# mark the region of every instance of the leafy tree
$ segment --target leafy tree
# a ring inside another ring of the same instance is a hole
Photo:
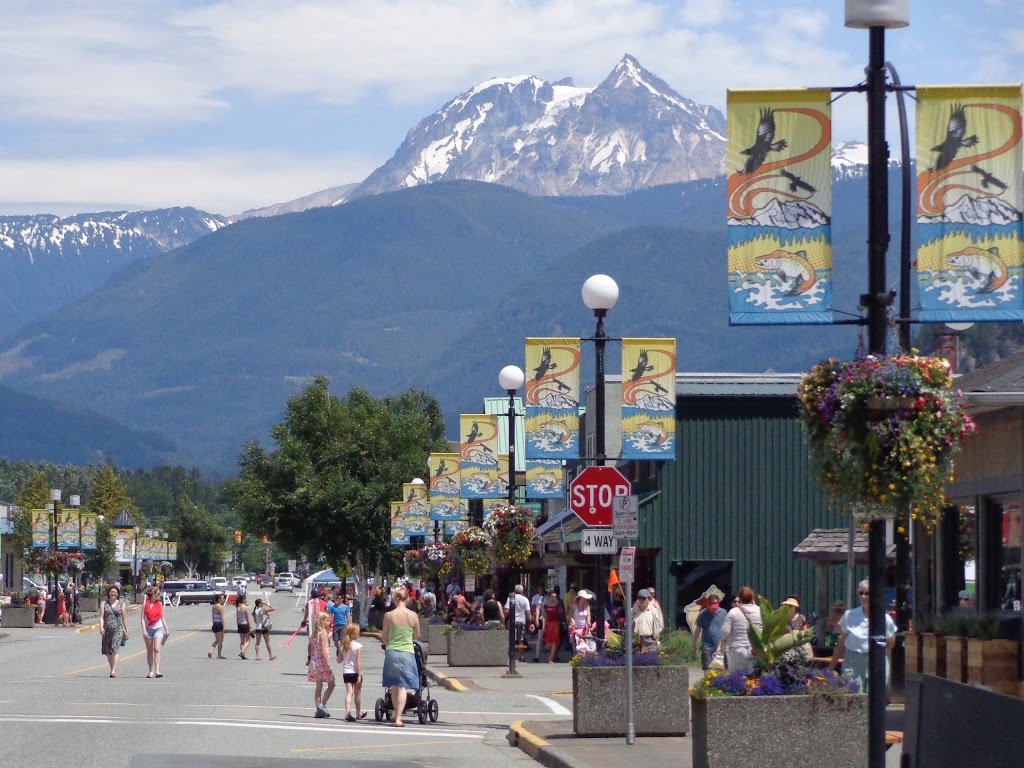
[[[41,468],[37,468],[28,478],[16,497],[15,504],[16,508],[11,515],[17,549],[28,553],[26,559],[26,564],[33,567],[39,564],[39,550],[34,549],[32,545],[32,509],[43,509],[49,502],[49,494],[50,486],[45,471]]]
[[[177,559],[187,567],[190,576],[199,573],[214,572],[221,561],[221,556],[227,545],[227,534],[222,526],[207,510],[204,506],[193,502],[189,497],[182,495],[177,501],[168,521],[171,538],[177,541]]]
[[[105,518],[97,521],[96,549],[84,551],[84,570],[100,578],[107,576],[115,565],[116,551],[111,520]]]
[[[268,536],[287,551],[305,552],[311,562],[346,563],[363,578],[390,554],[389,501],[399,497],[402,483],[425,470],[428,453],[446,448],[444,424],[439,403],[427,393],[412,388],[398,395],[375,398],[361,388],[352,388],[342,400],[330,394],[327,376],[318,376],[301,393],[288,400],[284,421],[270,431],[278,449],[270,453],[255,442],[245,444],[239,460],[240,474],[232,488],[237,511],[249,532]]]
[[[83,510],[97,515],[97,549],[89,552],[86,556],[86,567],[90,572],[99,576],[105,576],[116,564],[116,552],[112,524],[122,509],[127,509],[140,527],[144,527],[145,519],[112,465],[106,464],[101,467],[86,495]]]

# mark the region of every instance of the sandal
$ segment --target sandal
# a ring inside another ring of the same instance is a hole
[[[358,715],[357,719],[361,720],[366,718],[368,714],[367,711],[363,711]]]
[[[345,721],[350,722],[355,722],[356,718],[350,714],[347,713],[345,716]]]

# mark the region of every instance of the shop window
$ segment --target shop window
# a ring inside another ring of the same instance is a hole
[[[1002,504],[999,559],[1000,573],[998,598],[1001,609],[1020,611],[1021,605],[1021,554],[1022,532],[1022,509],[1019,500]]]

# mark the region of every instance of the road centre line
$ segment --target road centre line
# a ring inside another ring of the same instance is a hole
[[[293,748],[290,752],[297,753],[316,753],[346,751],[365,749],[378,749],[382,746],[379,744],[371,744],[367,745],[316,748]],[[407,746],[420,746],[436,744],[447,744],[451,746],[449,741],[419,741],[415,742],[408,742],[388,743],[387,748]]]
[[[109,669],[109,664],[105,662],[100,664],[85,668],[64,673],[60,677],[75,675],[94,670],[105,668]],[[166,643],[169,644],[188,638],[196,634],[201,630],[194,630],[183,635],[171,637],[173,638]],[[144,647],[142,650],[126,656],[119,656],[118,661],[119,665],[123,661],[137,657],[146,653],[146,649]]]

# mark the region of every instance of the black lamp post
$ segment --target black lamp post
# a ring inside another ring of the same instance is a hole
[[[597,465],[604,465],[606,457],[605,436],[605,366],[604,359],[606,342],[608,338],[605,331],[604,319],[608,310],[614,307],[618,300],[619,292],[617,283],[608,275],[598,274],[587,279],[582,288],[582,297],[586,306],[593,311],[596,321],[596,328],[592,340],[595,345],[595,402],[594,417],[595,449],[593,457]],[[608,577],[606,559],[604,555],[596,555],[596,591],[597,598],[593,613],[598,638],[603,640],[605,636],[605,603],[607,595],[606,586]]]
[[[500,385],[509,395],[507,417],[509,470],[508,475],[508,503],[510,507],[515,506],[516,496],[516,484],[515,480],[516,464],[516,456],[515,435],[516,427],[515,394],[525,382],[525,372],[516,365],[507,365],[499,373],[498,379]],[[509,603],[508,632],[508,654],[509,662],[507,676],[519,677],[516,667],[516,660],[519,650],[516,646],[516,626],[517,598],[515,586],[518,582],[518,570],[513,565],[513,589]]]
[[[853,28],[867,28],[869,32],[869,63],[866,69],[868,162],[868,293],[861,296],[861,304],[867,309],[868,351],[872,354],[885,354],[889,310],[894,295],[886,288],[886,256],[889,240],[888,205],[888,150],[885,126],[885,106],[887,83],[884,42],[885,29],[904,27],[909,24],[909,0],[845,0],[845,26]],[[886,661],[885,580],[885,521],[875,519],[869,523],[869,692],[869,768],[882,768],[885,764]]]

